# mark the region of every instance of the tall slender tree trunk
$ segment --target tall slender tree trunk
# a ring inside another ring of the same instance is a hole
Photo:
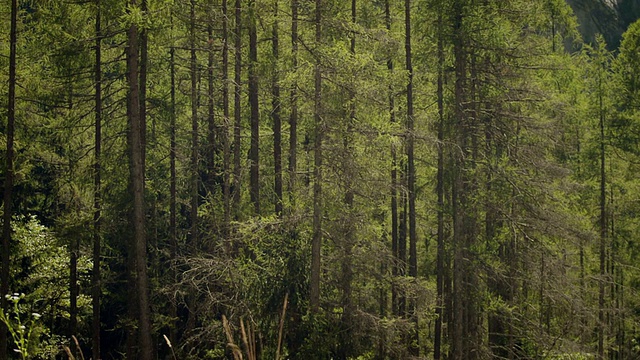
[[[147,267],[147,255],[145,229],[144,189],[144,172],[142,135],[143,131],[140,110],[139,66],[138,41],[139,35],[137,25],[131,24],[128,31],[127,64],[128,97],[129,139],[130,173],[131,188],[133,203],[133,241],[135,248],[135,267],[137,292],[138,317],[139,359],[146,360],[152,360],[152,349],[149,293]],[[137,7],[137,0],[130,0],[130,6],[133,8]]]
[[[199,196],[199,144],[198,133],[199,129],[198,116],[199,97],[198,78],[198,70],[196,48],[196,0],[190,0],[190,28],[189,32],[190,40],[190,73],[191,87],[190,91],[191,111],[191,132],[190,189],[191,193],[190,206],[190,225],[189,248],[194,250],[199,248],[199,223],[198,218]],[[187,301],[189,311],[186,324],[186,330],[189,331],[194,329],[196,325],[196,314],[197,300],[194,294],[189,294]]]
[[[8,302],[4,295],[9,294],[9,273],[10,259],[9,255],[12,232],[11,226],[12,214],[12,196],[14,176],[15,171],[14,166],[14,143],[15,121],[15,110],[16,60],[17,26],[17,0],[12,0],[11,7],[10,42],[9,71],[8,108],[8,116],[6,132],[6,169],[3,199],[3,228],[2,251],[2,271],[0,275],[0,303],[3,305],[1,311],[6,311],[8,306]],[[4,360],[7,359],[7,340],[8,330],[3,322],[0,326],[0,359]]]
[[[398,269],[398,229],[398,170],[397,172],[398,165],[396,144],[391,144],[391,189],[390,193],[391,201],[391,242],[393,262],[392,267],[392,271],[393,279],[391,293],[392,291],[392,314],[399,315],[398,293],[396,279],[399,274]],[[389,86],[389,118],[391,124],[396,123],[395,104],[395,96],[393,87]],[[387,31],[391,33],[391,26],[392,24],[391,17],[390,0],[385,0],[385,23]],[[390,73],[393,73],[394,66],[392,58],[387,59],[387,68]]]
[[[234,69],[234,157],[233,206],[235,219],[238,220],[240,215],[241,183],[241,129],[242,125],[241,112],[241,94],[242,88],[241,80],[242,58],[242,16],[242,0],[235,0],[235,20],[234,51],[235,60]]]
[[[249,157],[250,165],[250,197],[253,204],[255,214],[260,214],[260,194],[259,171],[259,117],[258,78],[257,69],[258,65],[257,58],[257,34],[255,0],[249,0],[249,82],[248,86],[249,94],[251,137]]]
[[[399,176],[399,184],[401,192],[399,198],[398,232],[397,265],[397,272],[400,277],[403,277],[407,275],[407,207],[407,192],[406,183],[407,179],[406,174],[406,163],[400,159],[399,164],[400,169]],[[406,317],[406,290],[400,287],[398,294],[398,315],[402,317]]]
[[[69,248],[70,252],[69,273],[69,322],[68,337],[69,345],[73,345],[72,336],[77,336],[78,310],[78,298],[79,294],[78,273],[79,242],[78,234],[70,234],[70,243]],[[75,354],[75,350],[71,351]],[[70,348],[74,349],[75,347]]]
[[[282,136],[280,86],[279,81],[279,48],[278,25],[278,0],[274,0],[274,19],[272,31],[272,52],[274,60],[274,67],[272,83],[272,111],[274,142],[274,170],[275,178],[274,182],[275,202],[275,211],[278,216],[282,216],[283,206],[283,188],[282,165]]]
[[[139,35],[140,56],[139,73],[140,103],[141,135],[141,144],[143,172],[143,177],[146,170],[147,119],[146,103],[147,93],[147,79],[148,57],[148,30],[145,28],[141,28]],[[147,0],[141,0],[140,8],[142,12],[143,16],[147,16],[148,7]]]
[[[454,30],[453,44],[456,80],[455,85],[455,111],[456,127],[455,131],[456,145],[454,166],[452,170],[454,175],[453,188],[454,238],[454,283],[453,304],[454,328],[452,348],[452,357],[458,359],[463,358],[471,360],[478,358],[480,345],[478,316],[476,312],[477,304],[477,284],[475,270],[473,266],[473,248],[476,236],[475,221],[476,214],[473,203],[473,182],[468,173],[472,165],[474,150],[474,139],[472,121],[470,114],[469,101],[474,99],[469,97],[470,85],[467,72],[469,57],[467,47],[467,36],[465,27],[463,23],[467,4],[462,0],[457,0],[453,2]]]
[[[291,206],[294,207],[295,201],[295,192],[297,176],[297,134],[298,112],[298,106],[297,81],[295,77],[290,90],[290,102],[291,110],[289,120],[290,129],[289,130],[289,162],[288,166],[289,176],[289,194]],[[293,70],[297,75],[298,63],[298,0],[291,0],[292,23],[291,26],[291,48],[292,66]]]
[[[102,71],[101,42],[102,38],[101,19],[101,0],[96,0],[95,37],[95,67],[94,71],[95,81],[95,124],[94,155],[94,198],[93,231],[93,247],[92,296],[92,305],[93,309],[92,326],[92,359],[100,359],[100,345],[101,313],[100,309],[101,295],[101,209],[102,205],[101,178],[102,112]]]
[[[436,266],[436,315],[434,333],[434,351],[433,356],[434,360],[440,360],[442,353],[442,326],[443,322],[444,294],[444,218],[445,211],[444,206],[444,44],[443,1],[438,1],[437,30],[438,37],[437,42],[437,99],[438,113],[437,136],[438,140],[437,149],[438,156],[437,165],[437,182],[436,186],[437,200],[437,243]]]
[[[346,359],[350,358],[354,344],[352,327],[353,315],[352,292],[353,271],[352,262],[355,232],[354,225],[354,197],[355,193],[353,187],[354,178],[356,174],[354,170],[355,163],[353,147],[353,135],[356,112],[356,101],[355,84],[352,79],[349,91],[349,100],[348,117],[343,136],[343,168],[345,192],[344,196],[343,235],[342,246],[341,277],[340,285],[342,292],[341,305],[343,309],[341,321],[340,341],[337,355],[339,359]],[[353,25],[357,25],[357,0],[351,0],[351,21]],[[356,37],[355,31],[350,34],[351,39],[350,50],[354,62],[356,53]]]
[[[231,205],[230,180],[230,173],[231,169],[230,158],[230,141],[229,136],[230,122],[229,99],[229,62],[228,58],[229,48],[229,25],[228,0],[222,0],[222,5],[223,17],[222,21],[223,31],[223,45],[222,52],[223,62],[222,66],[223,86],[222,90],[223,94],[223,115],[224,119],[223,132],[223,171],[224,175],[223,190],[224,216],[224,235],[227,239],[229,235],[231,214],[230,203]]]
[[[190,239],[192,246],[196,246],[198,235],[198,215],[199,193],[199,158],[198,129],[198,74],[196,48],[196,37],[195,28],[196,18],[195,14],[196,0],[191,0],[190,15],[190,58],[191,104],[191,169],[190,173],[191,189],[191,211],[190,215],[191,227]]]
[[[312,249],[311,274],[310,289],[310,307],[312,313],[317,313],[319,309],[320,299],[320,289],[321,253],[322,231],[322,211],[323,207],[322,198],[322,168],[323,158],[322,149],[324,126],[322,99],[322,74],[320,57],[316,56],[314,67],[314,174],[313,197],[313,226]],[[315,42],[316,50],[320,52],[320,47],[322,40],[322,16],[323,4],[322,0],[315,0]]]
[[[605,360],[604,342],[605,332],[605,284],[606,266],[605,262],[606,256],[607,227],[606,214],[606,174],[605,170],[606,166],[605,157],[606,159],[605,130],[605,117],[603,101],[602,75],[603,69],[599,69],[598,88],[599,124],[600,136],[599,140],[600,144],[600,202],[599,206],[600,210],[599,226],[600,234],[599,254],[600,262],[599,296],[598,305],[599,303],[598,317],[598,356],[600,360]]]
[[[212,9],[214,5],[212,0],[209,0],[207,6],[207,36],[208,42],[207,55],[207,137],[206,160],[206,189],[205,193],[214,194],[218,176],[218,167],[216,162],[217,152],[217,144],[216,135],[217,131],[215,121],[215,108],[214,95],[215,91],[214,82],[214,66],[215,62],[214,55],[213,21]]]
[[[169,217],[170,251],[171,277],[172,281],[177,281],[177,274],[175,270],[175,265],[177,258],[178,241],[177,236],[177,192],[176,185],[177,181],[176,166],[176,120],[175,57],[175,49],[172,42],[170,53],[170,80],[171,84],[170,95],[171,107],[170,130],[170,148],[169,152],[170,162],[170,212]],[[171,319],[170,332],[170,340],[173,344],[177,344],[177,324],[175,320],[177,317],[177,310],[176,301],[170,300],[170,315]]]
[[[411,32],[411,0],[405,0],[405,43],[406,69],[408,73],[407,94],[407,148],[406,146],[407,154],[408,170],[407,178],[409,231],[409,276],[415,279],[417,278],[417,241],[416,218],[416,193],[415,189],[416,177],[414,154],[415,133],[414,127],[413,88],[413,74],[412,55]],[[410,353],[414,356],[419,356],[418,319],[416,308],[415,299],[411,298],[408,311],[415,327],[413,330],[409,347]]]

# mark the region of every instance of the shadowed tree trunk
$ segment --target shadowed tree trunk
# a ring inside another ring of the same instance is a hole
[[[146,28],[141,28],[139,35],[140,56],[139,73],[140,101],[141,134],[143,175],[143,177],[146,170],[146,152],[147,136],[146,132],[147,126],[147,110],[146,112],[147,85],[148,49],[148,36]],[[147,6],[148,8],[147,0],[141,0],[140,8],[142,12],[143,16],[147,17]]]
[[[195,12],[196,0],[191,0],[190,15],[190,69],[191,91],[191,169],[190,173],[191,185],[191,211],[190,215],[191,227],[190,239],[192,246],[195,246],[198,240],[198,217],[199,189],[199,169],[198,165],[199,159],[198,128],[198,74],[196,50],[196,32],[195,25],[196,21]]]
[[[144,360],[152,360],[152,349],[150,318],[150,310],[147,268],[147,255],[145,229],[144,189],[144,172],[142,135],[143,131],[140,112],[140,103],[138,38],[139,34],[136,24],[131,24],[128,30],[127,63],[127,79],[128,83],[127,108],[129,123],[129,137],[130,177],[133,206],[133,239],[135,254],[136,295],[130,299],[137,299],[139,351],[137,358]],[[137,7],[137,0],[130,0],[130,6],[133,8]]]
[[[454,152],[453,177],[454,249],[454,265],[453,314],[454,328],[452,348],[453,358],[477,359],[480,355],[479,350],[480,345],[478,316],[477,311],[477,277],[475,273],[473,249],[476,237],[476,227],[475,220],[477,215],[473,202],[474,193],[473,180],[469,175],[472,165],[474,152],[473,127],[473,120],[470,114],[473,109],[469,107],[470,95],[468,69],[469,56],[467,46],[467,36],[464,22],[467,4],[464,0],[456,0],[453,4],[453,14],[454,18],[453,29],[454,33],[453,42],[456,80],[454,93],[455,99],[455,134],[456,148]]]
[[[606,174],[605,170],[606,166],[605,160],[606,156],[605,149],[605,114],[604,110],[603,99],[602,76],[605,69],[599,69],[598,80],[598,107],[599,115],[600,169],[600,201],[599,208],[600,212],[599,223],[600,240],[599,247],[600,269],[599,290],[598,305],[599,303],[598,318],[598,356],[600,360],[605,360],[604,342],[605,332],[605,284],[606,266],[605,262],[606,254],[607,229],[606,210]]]
[[[399,274],[398,269],[398,205],[398,170],[397,151],[395,143],[391,145],[391,226],[392,254],[393,258],[392,273],[394,279],[392,285],[392,314],[397,315],[399,314],[398,292],[396,282],[396,278]],[[394,90],[391,85],[389,88],[389,117],[392,124],[396,122],[395,109],[395,99]],[[387,31],[391,32],[391,12],[389,0],[385,0],[385,23]],[[394,67],[392,58],[387,61],[388,72],[392,73]]]
[[[213,23],[214,19],[212,13],[214,4],[212,0],[209,0],[207,4],[207,15],[208,19],[207,24],[207,91],[207,131],[206,166],[206,173],[205,194],[213,194],[217,191],[215,189],[218,182],[218,177],[219,169],[217,162],[218,146],[216,136],[217,131],[215,121],[215,116],[214,112],[215,108],[214,65],[215,65],[214,52]],[[219,226],[219,224],[214,225]]]
[[[416,193],[415,189],[416,177],[414,154],[415,133],[414,128],[413,89],[413,74],[412,55],[411,32],[411,0],[405,0],[405,45],[406,67],[409,79],[407,85],[407,145],[406,149],[407,153],[408,171],[407,178],[409,230],[409,276],[417,279],[417,241],[416,218]],[[419,352],[418,323],[415,300],[412,296],[409,305],[408,312],[415,327],[412,331],[409,347],[410,353],[414,356],[418,356]]]
[[[235,0],[235,23],[234,46],[234,53],[235,59],[234,70],[234,163],[233,200],[234,216],[237,221],[240,215],[239,212],[240,208],[241,190],[241,128],[242,124],[241,117],[241,93],[242,89],[241,84],[242,54],[242,41],[241,37],[242,25],[241,11],[242,7],[242,0]]]
[[[178,246],[177,235],[177,211],[176,207],[177,203],[176,175],[176,109],[175,64],[175,49],[172,44],[170,51],[170,80],[171,84],[170,95],[171,107],[170,130],[170,147],[169,151],[170,163],[170,218],[169,222],[170,250],[171,277],[172,281],[177,281],[177,274],[175,270],[175,265],[177,258],[177,250]],[[170,329],[170,340],[172,344],[177,344],[177,325],[176,321],[177,317],[177,305],[175,300],[171,300],[170,311],[171,322]]]
[[[189,32],[190,40],[190,72],[191,132],[191,147],[190,170],[190,225],[189,248],[195,250],[199,248],[199,222],[198,218],[199,196],[199,165],[198,116],[199,95],[198,82],[198,72],[196,48],[196,0],[190,0],[190,28]],[[186,331],[190,331],[194,329],[196,325],[197,300],[194,294],[190,294],[187,298],[187,305],[189,309],[186,326]]]
[[[289,162],[288,166],[289,176],[289,194],[291,206],[294,207],[295,199],[295,193],[297,174],[297,134],[298,112],[298,105],[297,82],[294,78],[293,84],[291,85],[290,94],[291,111],[289,121],[290,128],[289,131]],[[292,21],[291,30],[291,46],[292,68],[297,74],[298,62],[298,0],[291,0]]]
[[[322,79],[321,64],[319,56],[316,56],[314,67],[314,174],[313,197],[313,226],[312,249],[310,290],[310,307],[312,313],[317,313],[319,309],[320,299],[321,244],[322,240],[322,165],[323,161],[322,148],[322,144],[324,128],[324,122],[322,116]],[[315,41],[316,51],[319,51],[322,38],[322,0],[315,0]]]
[[[9,73],[8,106],[7,116],[6,141],[6,169],[3,199],[3,228],[2,251],[2,271],[0,274],[0,303],[3,305],[1,310],[6,312],[8,304],[5,295],[9,293],[9,273],[10,259],[9,254],[12,231],[11,227],[12,213],[12,196],[14,176],[14,143],[15,119],[16,56],[17,30],[17,0],[11,0],[11,9],[10,40]],[[0,326],[0,359],[4,360],[7,359],[7,338],[8,332],[4,322]]]
[[[100,344],[101,314],[100,310],[101,290],[101,207],[102,200],[101,187],[101,149],[102,141],[101,137],[102,117],[102,76],[101,41],[102,37],[101,22],[101,0],[96,0],[95,31],[96,38],[95,43],[95,67],[94,71],[95,81],[95,119],[94,162],[94,198],[93,231],[93,260],[92,283],[92,305],[93,309],[92,326],[92,359],[100,359]]]
[[[354,167],[353,131],[356,113],[356,102],[355,83],[350,83],[349,88],[349,100],[347,124],[344,130],[343,141],[343,167],[345,191],[344,195],[343,236],[341,253],[341,276],[340,285],[342,292],[341,305],[343,309],[341,321],[340,341],[337,355],[339,359],[350,359],[355,342],[353,338],[353,315],[352,292],[353,270],[352,261],[355,232],[354,205],[354,183],[356,174]],[[357,17],[357,0],[351,0],[351,21],[355,28]],[[350,34],[351,40],[350,51],[354,61],[355,59],[356,37],[355,31]]]
[[[437,149],[438,156],[437,165],[437,183],[436,187],[437,197],[437,243],[436,266],[436,289],[437,293],[436,304],[436,315],[434,333],[434,345],[433,356],[434,360],[440,360],[442,353],[442,326],[443,322],[444,294],[444,218],[445,209],[444,208],[444,45],[443,2],[438,0],[437,17],[437,83],[437,100],[438,112],[437,135],[438,140]]]
[[[248,84],[250,112],[251,137],[249,157],[250,167],[250,196],[251,200],[254,205],[254,213],[260,215],[260,194],[259,171],[259,116],[258,79],[257,68],[258,64],[257,53],[257,34],[255,0],[249,0],[249,84]]]
[[[223,130],[223,173],[224,171],[223,188],[224,216],[224,228],[223,235],[228,239],[231,215],[230,200],[230,173],[231,169],[230,158],[230,141],[229,136],[230,123],[229,100],[229,66],[228,55],[229,51],[228,8],[228,0],[222,0],[222,5],[223,17],[222,21],[223,29],[223,47],[222,52],[223,62],[222,66],[223,86],[223,115],[224,119]]]
[[[278,216],[282,215],[283,188],[282,169],[282,152],[281,137],[282,133],[281,126],[281,106],[279,76],[279,71],[278,67],[279,59],[278,17],[278,0],[274,0],[274,19],[272,31],[272,52],[274,60],[274,66],[272,84],[272,111],[274,142],[274,170],[275,178],[274,182],[275,202],[275,211]]]

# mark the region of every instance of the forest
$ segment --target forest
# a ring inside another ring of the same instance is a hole
[[[0,360],[17,359],[290,359],[383,360],[422,359],[479,360],[490,359],[615,360],[640,358],[640,55],[640,21],[630,24],[616,44],[607,44],[604,36],[582,37],[578,18],[566,0],[10,0],[0,2],[0,186],[3,194],[0,287]]]

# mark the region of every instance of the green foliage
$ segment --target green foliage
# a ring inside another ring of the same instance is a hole
[[[32,359],[38,352],[38,346],[41,329],[38,321],[42,316],[38,313],[32,313],[27,315],[27,319],[22,319],[25,315],[24,306],[18,303],[24,298],[25,294],[12,293],[14,294],[6,294],[5,297],[10,304],[10,312],[6,314],[0,310],[0,321],[6,325],[16,347],[14,351],[19,354],[22,359]]]
[[[457,295],[453,280],[462,260],[475,281],[473,292],[482,335],[488,334],[490,319],[503,321],[516,356],[587,360],[597,341],[590,332],[597,326],[598,249],[596,245],[599,195],[600,115],[605,116],[608,242],[607,304],[612,323],[630,340],[640,312],[640,275],[634,265],[640,257],[637,178],[640,131],[640,21],[629,28],[617,54],[608,52],[601,37],[591,46],[581,45],[572,11],[564,0],[462,1],[412,1],[415,126],[418,279],[406,275],[406,267],[391,249],[391,190],[397,194],[401,222],[407,223],[407,142],[404,2],[390,1],[390,31],[386,23],[383,1],[357,1],[356,22],[351,20],[350,1],[324,1],[323,44],[313,44],[314,3],[299,1],[297,69],[292,67],[291,1],[278,1],[278,17],[273,16],[274,0],[255,0],[256,12],[241,14],[243,26],[254,16],[258,26],[258,65],[261,144],[260,159],[262,213],[254,215],[248,194],[248,109],[246,98],[248,40],[243,27],[240,105],[240,147],[228,146],[231,165],[238,150],[240,179],[223,166],[223,148],[233,133],[233,82],[222,82],[222,2],[195,1],[199,172],[215,179],[198,190],[198,218],[192,220],[190,97],[189,2],[150,0],[148,13],[126,1],[102,0],[103,124],[101,203],[103,346],[111,356],[125,351],[125,338],[134,321],[125,314],[134,297],[129,287],[131,259],[127,147],[126,29],[133,24],[149,33],[147,94],[146,209],[154,333],[175,333],[177,358],[222,358],[229,355],[220,319],[223,314],[235,325],[242,319],[256,327],[263,359],[274,358],[284,297],[289,296],[280,354],[292,359],[349,359],[406,358],[409,345],[419,346],[422,358],[431,354],[436,313],[437,213],[443,211],[448,302]],[[94,212],[94,2],[31,1],[22,3],[19,26],[18,113],[14,240],[11,246],[11,288],[27,294],[5,317],[24,357],[55,354],[70,319],[69,266],[71,244],[79,245],[79,329],[83,345],[89,334],[91,265],[89,254]],[[323,172],[321,307],[316,314],[309,309],[314,149],[314,66],[318,61],[322,72]],[[292,88],[297,90],[298,128],[296,188],[288,188],[286,171],[282,216],[270,211],[275,200],[271,80],[279,78],[283,169],[287,169]],[[461,258],[456,257],[455,173],[467,176],[465,215],[473,219],[471,244]],[[176,111],[176,245],[170,225],[170,121]],[[228,0],[228,80],[234,75],[234,0]],[[240,199],[226,224],[223,183],[226,170]],[[440,209],[435,195],[438,151],[444,148],[444,209]],[[392,291],[416,303],[414,313],[402,313],[391,300]],[[0,53],[8,54],[8,16],[0,16]],[[438,75],[442,75],[443,141],[438,141]],[[462,35],[464,69],[458,74],[454,41]],[[0,56],[0,94],[6,94],[7,55]],[[279,60],[272,57],[272,25],[279,25]],[[229,90],[231,119],[223,119],[223,87]],[[609,339],[633,358],[637,344]],[[171,89],[169,51],[176,58],[175,89]],[[463,146],[467,152],[461,169],[454,161]],[[461,107],[469,123],[462,130],[457,115]],[[455,15],[460,15],[462,34],[453,34]],[[448,314],[444,329],[453,329],[457,315]],[[451,352],[453,339],[446,333],[442,349]],[[208,124],[208,100],[213,99],[213,123]],[[197,239],[190,231],[193,220],[199,223]],[[171,90],[176,94],[176,109],[171,109]],[[465,144],[458,143],[461,132],[469,134]],[[28,316],[31,312],[43,314],[40,322]],[[174,357],[165,346],[158,356]],[[438,56],[438,40],[442,42],[442,65]],[[459,74],[466,88],[456,89]],[[399,176],[392,190],[391,171]],[[346,194],[354,193],[353,204],[347,204]],[[208,92],[209,70],[214,91]],[[9,14],[3,2],[0,13]]]

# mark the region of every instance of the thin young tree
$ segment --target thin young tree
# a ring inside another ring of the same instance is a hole
[[[241,81],[242,59],[242,0],[235,0],[235,15],[234,52],[234,145],[234,176],[233,187],[234,187],[233,198],[234,218],[239,219],[239,214],[241,194],[241,129],[242,125],[241,110],[241,97],[242,85]]]
[[[606,70],[606,63],[604,57],[604,41],[602,40],[597,43],[599,59],[596,59],[598,68],[597,73],[597,85],[599,128],[599,159],[600,163],[599,184],[600,189],[599,200],[599,208],[600,212],[599,221],[599,265],[598,310],[598,356],[600,360],[605,360],[605,329],[606,325],[605,318],[605,277],[607,273],[605,260],[606,256],[608,228],[607,230],[606,165],[605,111],[604,100],[604,78]]]
[[[256,215],[260,215],[260,194],[259,171],[259,140],[260,136],[259,127],[259,103],[258,90],[259,92],[258,68],[257,30],[256,19],[257,15],[255,7],[255,0],[249,0],[248,8],[249,16],[249,63],[248,74],[249,78],[248,89],[249,93],[250,119],[251,136],[249,156],[250,168],[250,197],[254,207],[254,211]]]
[[[205,158],[206,170],[205,193],[214,194],[219,171],[216,159],[218,153],[217,142],[217,126],[215,122],[215,78],[214,71],[215,57],[214,59],[213,8],[214,4],[212,0],[208,0],[207,5],[207,23],[206,27],[207,35],[207,94],[206,98],[207,102],[207,128],[206,160]]]
[[[355,178],[354,163],[353,134],[356,115],[356,101],[355,84],[352,78],[348,93],[349,100],[345,131],[343,138],[342,170],[344,174],[344,185],[345,191],[343,201],[345,208],[343,219],[344,226],[343,230],[341,272],[340,286],[342,291],[341,305],[343,309],[341,321],[340,342],[338,352],[339,358],[348,359],[353,348],[353,316],[352,293],[353,271],[353,247],[355,234],[354,223],[354,200],[355,196],[354,185]],[[350,52],[355,62],[356,48],[356,33],[355,29],[350,32]],[[351,0],[351,22],[354,28],[357,24],[357,0]]]
[[[415,138],[414,103],[413,102],[413,76],[411,30],[411,0],[405,0],[405,62],[408,75],[407,92],[407,117],[406,121],[407,139],[406,151],[407,161],[407,179],[409,230],[409,276],[417,279],[417,242],[416,219],[416,192],[415,187],[416,181],[415,156],[414,152]],[[410,315],[415,327],[413,331],[409,349],[412,355],[417,356],[419,351],[418,342],[418,319],[415,307],[415,300],[411,300],[409,308]]]
[[[223,86],[222,90],[223,100],[223,187],[224,219],[224,232],[225,238],[228,237],[230,224],[230,215],[231,211],[230,206],[231,202],[230,185],[230,173],[231,169],[230,158],[230,145],[229,132],[230,124],[229,91],[229,23],[228,0],[222,0],[222,11],[223,15],[222,22],[222,34],[223,38],[222,57],[222,76]]]
[[[436,266],[436,316],[434,328],[434,343],[433,356],[434,360],[440,360],[442,353],[442,330],[444,311],[444,255],[445,250],[444,245],[444,217],[445,213],[444,204],[444,109],[444,36],[443,1],[437,1],[437,100],[438,112],[437,135],[438,142],[437,147],[438,160],[437,161],[437,182],[436,186],[437,200],[437,243]]]
[[[0,278],[0,302],[2,305],[1,311],[5,312],[8,306],[8,302],[5,296],[9,291],[10,259],[9,255],[12,232],[11,226],[12,214],[12,197],[14,177],[14,148],[16,83],[17,19],[17,0],[12,0],[11,5],[10,42],[9,71],[9,81],[7,115],[8,115],[6,133],[6,164],[3,200],[3,217],[2,262],[2,270]],[[8,329],[3,322],[0,326],[0,359],[4,360],[7,359],[7,342]]]
[[[310,307],[312,313],[317,313],[320,305],[321,257],[322,229],[322,210],[323,206],[322,191],[322,166],[323,160],[322,147],[324,128],[322,96],[322,74],[320,58],[317,53],[314,65],[314,174],[313,197],[313,224],[312,247],[310,291]],[[314,21],[315,29],[315,43],[316,51],[321,51],[322,35],[322,16],[323,4],[322,0],[315,0],[315,17]]]
[[[172,42],[170,50],[170,99],[171,105],[170,114],[170,147],[169,151],[170,165],[170,204],[169,225],[170,247],[170,262],[173,266],[177,259],[178,242],[177,229],[177,187],[176,158],[177,149],[176,136],[176,77],[175,48]],[[173,345],[177,343],[176,321],[172,320],[170,328],[170,340]],[[178,314],[177,306],[175,301],[171,301],[170,314],[171,319],[177,319]],[[172,282],[177,280],[177,273],[172,265],[171,278]]]
[[[92,290],[92,305],[93,309],[92,316],[92,359],[101,359],[100,354],[101,304],[101,225],[102,221],[101,217],[102,201],[101,167],[102,129],[102,55],[101,0],[96,0],[95,29],[95,62],[94,66],[95,106],[95,123],[94,154],[94,193],[93,226],[93,255]]]
[[[191,146],[190,173],[191,199],[190,203],[191,207],[190,220],[190,239],[192,246],[195,246],[198,240],[198,217],[199,195],[199,160],[198,125],[198,74],[196,45],[196,0],[190,0],[190,7],[189,37],[190,45],[190,78],[191,86],[190,90],[191,110]]]
[[[395,279],[399,275],[398,266],[399,229],[398,216],[398,166],[397,151],[395,143],[391,144],[391,175],[390,198],[391,204],[391,233],[393,262],[392,269],[392,274]],[[393,87],[389,85],[389,119],[391,124],[396,123],[395,102],[395,96]],[[392,285],[392,312],[395,316],[399,314],[399,303],[396,283],[394,279]],[[390,33],[392,23],[390,1],[385,0],[385,23],[387,31]],[[394,67],[393,59],[390,57],[387,61],[387,69],[392,74]]]
[[[278,19],[278,0],[275,0],[273,4],[274,8],[274,21],[272,27],[272,53],[274,61],[274,65],[272,83],[272,113],[274,140],[273,150],[274,162],[274,170],[275,178],[274,182],[275,202],[275,209],[276,215],[281,216],[283,209],[283,187],[282,164],[282,136],[281,103],[280,93],[279,72],[278,68],[279,64],[279,48]]]
[[[288,158],[289,186],[289,194],[291,206],[294,207],[295,197],[295,192],[297,176],[297,135],[298,113],[298,84],[294,77],[290,90],[290,105],[289,130],[289,153]],[[291,0],[291,64],[293,71],[297,72],[298,66],[298,0]]]

